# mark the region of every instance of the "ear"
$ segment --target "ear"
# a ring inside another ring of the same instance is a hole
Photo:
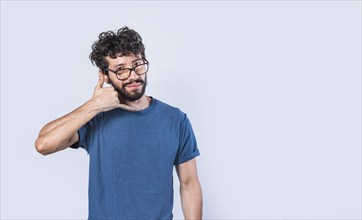
[[[110,84],[110,80],[108,75],[104,75],[105,82],[108,84]]]

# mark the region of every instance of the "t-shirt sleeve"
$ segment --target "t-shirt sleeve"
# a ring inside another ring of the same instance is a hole
[[[87,135],[88,131],[89,132],[91,125],[91,121],[90,121],[84,125],[77,131],[78,135],[78,142],[69,147],[71,148],[78,149],[80,147],[84,149],[88,152],[88,148],[89,144],[88,145],[89,139],[88,141],[89,137]]]
[[[194,158],[195,157],[200,155],[197,145],[196,139],[190,122],[185,113],[184,117],[180,125],[179,146],[176,157],[174,163],[174,165],[178,165],[187,161]]]

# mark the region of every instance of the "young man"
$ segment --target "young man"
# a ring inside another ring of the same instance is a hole
[[[195,157],[199,155],[195,138],[191,125],[185,113],[160,101],[155,98],[145,95],[149,65],[145,55],[145,49],[140,36],[135,30],[124,27],[115,32],[110,31],[101,33],[98,40],[93,44],[90,59],[99,69],[99,80],[94,90],[93,97],[84,104],[70,113],[45,125],[41,130],[35,144],[37,151],[44,155],[50,154],[68,148],[83,148],[88,152],[90,159],[89,182],[89,219],[172,219],[173,197],[173,166],[175,166],[180,182],[181,203],[185,219],[201,219],[202,209],[202,195],[197,173]],[[103,87],[104,83],[109,83],[113,87]]]

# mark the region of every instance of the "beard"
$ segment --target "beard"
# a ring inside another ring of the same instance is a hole
[[[141,78],[134,80],[128,82],[123,84],[121,88],[117,86],[111,81],[111,84],[118,93],[120,97],[127,101],[135,101],[141,98],[145,93],[145,91],[147,83],[147,74],[145,77],[145,80],[142,80]],[[131,84],[135,82],[136,83],[140,83],[140,88],[136,90],[129,92],[126,91],[126,86]]]

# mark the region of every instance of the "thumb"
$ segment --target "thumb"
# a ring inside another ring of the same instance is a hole
[[[96,86],[96,90],[98,88],[102,88],[104,83],[104,75],[100,70],[98,73],[99,78],[98,82]]]

